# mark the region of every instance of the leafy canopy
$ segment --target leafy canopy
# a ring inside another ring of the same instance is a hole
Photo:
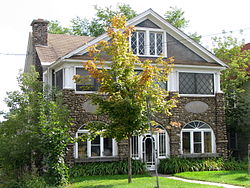
[[[247,69],[249,65],[250,61],[250,50],[241,51],[243,45],[243,41],[239,41],[235,38],[229,35],[230,36],[218,37],[213,38],[214,46],[215,46],[213,50],[216,56],[226,63],[230,67],[222,71],[221,78],[221,86],[223,91],[225,95],[226,118],[226,122],[230,129],[234,131],[239,130],[244,126],[242,121],[246,115],[249,108],[244,97],[244,93],[245,91],[242,86],[245,82],[249,80]]]
[[[66,183],[68,177],[67,168],[64,162],[64,157],[67,145],[70,141],[69,129],[70,121],[68,110],[63,106],[60,100],[60,95],[56,92],[50,95],[44,95],[43,90],[43,83],[37,79],[40,77],[33,66],[31,73],[23,73],[19,78],[19,83],[20,91],[9,92],[6,101],[11,111],[6,116],[6,121],[0,124],[0,145],[1,149],[0,154],[0,165],[2,169],[0,176],[4,176],[6,177],[19,180],[26,173],[34,173],[37,171],[45,174],[47,184],[60,185]]]

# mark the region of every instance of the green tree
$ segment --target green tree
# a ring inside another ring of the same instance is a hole
[[[155,61],[153,66],[151,61],[147,61],[141,62],[137,56],[134,56],[130,49],[128,40],[127,39],[131,34],[133,30],[133,27],[125,28],[126,20],[125,16],[118,16],[113,18],[110,26],[107,31],[110,38],[110,41],[100,41],[98,45],[95,45],[89,48],[89,53],[93,60],[86,62],[84,68],[89,71],[90,76],[96,79],[100,83],[99,93],[97,94],[90,95],[91,100],[98,106],[98,113],[99,113],[108,117],[109,121],[108,123],[95,122],[88,124],[87,129],[89,129],[91,134],[100,134],[105,137],[111,137],[119,141],[126,139],[128,140],[128,182],[131,183],[131,158],[130,139],[132,135],[140,135],[148,131],[150,127],[149,122],[147,108],[147,99],[149,99],[152,106],[151,110],[152,114],[160,113],[167,115],[171,115],[170,110],[175,107],[177,102],[175,97],[168,99],[168,92],[164,89],[160,87],[158,83],[162,82],[166,82],[169,73],[172,69],[172,65],[173,59],[171,58],[164,60],[160,58]],[[108,69],[100,55],[103,53],[109,56],[111,62]],[[78,81],[82,79],[79,75],[76,75],[74,80]],[[136,68],[142,69],[141,74],[135,71]],[[101,65],[101,69],[96,67]]]
[[[51,21],[51,23],[49,23],[49,30],[48,28],[49,33],[66,34],[80,35],[92,36],[96,37],[104,33],[110,22],[111,18],[117,15],[122,15],[126,16],[127,19],[131,19],[137,15],[135,11],[127,4],[119,4],[115,10],[110,7],[106,7],[102,8],[102,7],[95,6],[96,13],[94,17],[93,18],[89,20],[85,18],[76,17],[71,20],[71,24],[69,28],[66,28],[62,27],[58,21]]]
[[[19,78],[19,83],[20,91],[9,92],[6,101],[11,111],[6,116],[6,121],[0,124],[0,145],[1,149],[0,154],[0,165],[3,171],[0,175],[7,177],[16,181],[20,181],[25,174],[35,172],[45,175],[47,183],[55,185],[60,185],[67,182],[67,169],[63,158],[65,153],[66,147],[70,140],[69,133],[69,124],[70,126],[68,111],[63,106],[60,101],[60,96],[56,93],[44,95],[43,92],[43,83],[37,79],[39,75],[33,67],[31,73],[23,73]],[[42,173],[45,169],[45,174]]]
[[[184,11],[180,8],[174,7],[170,7],[170,10],[167,11],[164,16],[167,21],[177,28],[181,30],[183,30],[188,27],[189,21],[184,16]],[[191,38],[199,43],[201,39],[201,35],[199,35],[195,32],[196,33],[189,33],[190,38]]]
[[[54,34],[73,34],[69,28],[64,28],[66,27],[61,26],[60,22],[56,20],[52,21],[54,20],[51,20],[48,25],[48,32]]]
[[[213,51],[216,56],[226,63],[230,67],[222,71],[221,78],[221,86],[225,96],[226,118],[226,123],[229,129],[229,131],[236,132],[240,131],[244,126],[242,122],[247,113],[246,113],[249,109],[248,105],[244,97],[244,93],[245,91],[242,86],[249,78],[248,73],[246,69],[250,62],[250,50],[242,51],[241,49],[244,41],[240,41],[235,38],[231,36],[226,36],[222,37],[213,37],[214,47]]]

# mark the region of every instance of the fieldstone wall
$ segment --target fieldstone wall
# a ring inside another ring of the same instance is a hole
[[[109,122],[108,121],[108,120],[105,116],[97,115],[93,112],[94,107],[90,105],[89,99],[88,99],[86,95],[82,94],[76,94],[74,90],[66,89],[63,90],[64,99],[64,103],[68,108],[70,111],[70,118],[72,118],[72,123],[73,125],[71,126],[70,135],[74,138],[77,131],[80,127],[85,125],[90,122],[95,121]],[[120,160],[125,159],[127,156],[128,144],[127,140],[118,143],[118,155]],[[72,165],[75,163],[74,154],[74,144],[69,144],[67,150],[65,159],[67,163],[67,164]],[[99,160],[102,161],[102,159]],[[113,159],[116,160],[118,159]]]
[[[169,117],[162,115],[157,115],[154,121],[156,121],[167,129],[169,135],[170,141],[170,156],[177,156],[181,155],[180,146],[181,141],[180,138],[180,133],[183,126],[192,121],[199,120],[204,122],[211,126],[215,134],[216,140],[216,150],[218,154],[227,157],[228,153],[227,146],[227,137],[225,121],[224,102],[223,98],[223,94],[216,94],[216,97],[181,97],[177,100],[180,102],[176,105],[179,107],[173,109],[172,112],[173,115]],[[70,133],[73,138],[76,132],[80,127],[89,122],[94,121],[99,121],[108,122],[107,118],[103,116],[97,115],[93,113],[86,110],[86,106],[89,106],[89,102],[87,97],[83,94],[76,94],[74,90],[63,90],[64,96],[64,102],[70,110],[70,116],[73,120],[73,125]],[[127,156],[128,144],[127,139],[123,141],[118,143],[118,151],[119,159],[125,159]],[[191,102],[195,102],[195,104],[204,103],[206,108],[202,108],[201,113],[191,112],[185,108],[186,104]],[[74,157],[73,144],[68,146],[66,158],[67,164],[73,164],[75,160]],[[92,106],[88,109],[94,109]],[[198,103],[194,101],[200,101]]]
[[[180,133],[183,126],[192,121],[198,120],[207,123],[213,129],[216,139],[216,152],[227,158],[228,153],[227,146],[227,136],[225,120],[224,98],[222,93],[218,93],[215,97],[182,97],[178,98],[179,103],[177,105],[178,107],[173,109],[172,112],[173,115],[169,117],[169,124],[171,124],[170,135],[170,154],[173,156],[181,155],[180,147],[181,140]],[[191,102],[196,102],[194,101],[199,101],[207,104],[208,108],[204,112],[200,113],[194,113],[186,110],[185,105]]]

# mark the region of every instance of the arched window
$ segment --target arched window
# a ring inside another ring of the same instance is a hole
[[[94,140],[79,141],[75,143],[75,158],[79,159],[83,159],[93,157],[112,157],[117,156],[117,144],[115,140],[111,138],[105,138],[101,136],[96,136]],[[76,138],[78,138],[84,134],[88,134],[88,130],[86,130],[81,127],[82,128],[79,128],[76,134]]]
[[[201,121],[194,121],[190,122],[184,126],[181,132],[182,146],[182,153],[184,154],[203,153],[215,153],[215,137],[213,131],[210,126],[206,123]]]

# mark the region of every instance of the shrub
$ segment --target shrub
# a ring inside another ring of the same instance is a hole
[[[127,161],[120,161],[116,162],[98,162],[88,163],[76,165],[73,168],[69,169],[70,178],[71,177],[89,176],[96,175],[112,175],[123,174],[127,174]],[[138,160],[132,160],[132,173],[135,174],[144,174],[147,172],[146,165],[146,164]]]
[[[245,170],[247,165],[245,162],[240,162],[233,159],[229,160],[226,160],[222,158],[218,158],[200,159],[193,159],[179,158],[175,157],[177,158],[172,158],[161,160],[158,167],[158,171],[161,173],[166,174],[171,174],[188,171],[208,171],[229,170]]]

